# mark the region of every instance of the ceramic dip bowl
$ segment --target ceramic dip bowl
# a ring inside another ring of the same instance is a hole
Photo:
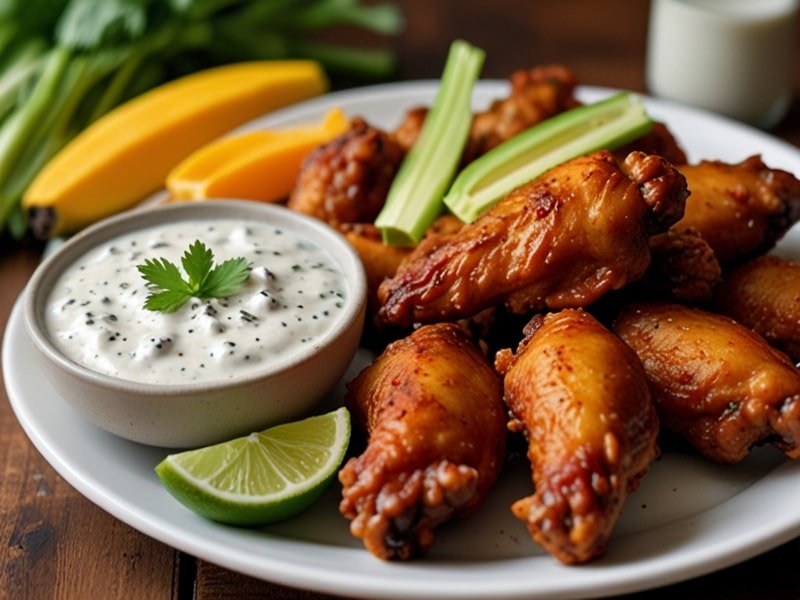
[[[361,260],[341,235],[323,223],[279,206],[232,200],[219,200],[199,203],[177,204],[120,215],[92,226],[65,243],[36,270],[26,290],[24,320],[42,371],[72,408],[103,429],[136,442],[167,447],[194,447],[218,442],[310,414],[319,400],[340,380],[359,345],[366,309],[366,282]],[[165,313],[144,309],[146,296],[163,291],[144,280],[137,267],[147,260],[168,259],[188,281],[183,255],[198,239],[214,254],[214,266],[241,254],[252,268],[244,283],[228,296],[199,298],[191,296],[178,309]]]

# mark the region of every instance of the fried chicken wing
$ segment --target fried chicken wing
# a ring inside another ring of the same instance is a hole
[[[372,222],[383,207],[388,190],[405,155],[405,150],[385,132],[370,126],[361,118],[352,119],[350,130],[332,141],[319,147],[306,158],[288,203],[289,208],[315,217],[335,226],[347,223],[363,223]]]
[[[368,446],[362,455],[351,459],[339,473],[344,495],[339,509],[351,522],[351,533],[363,540],[368,550],[382,559],[408,559],[427,550],[434,541],[434,528],[445,521],[468,514],[479,506],[501,470],[505,451],[505,413],[501,398],[501,382],[482,354],[459,326],[443,323],[420,328],[410,336],[389,345],[383,354],[348,386],[348,405],[369,433]]]
[[[683,165],[687,164],[687,158],[685,153],[672,133],[664,123],[658,122],[654,122],[652,128],[648,133],[637,139],[615,150],[614,154],[621,160],[625,158],[631,151],[639,151],[660,156],[664,158],[673,165]]]
[[[728,315],[741,324],[752,329],[765,338],[770,344],[787,353],[794,362],[800,361],[800,264],[774,256],[763,256],[755,259],[728,273],[715,293],[715,309],[719,312]]]
[[[642,360],[660,420],[665,427],[682,435],[704,455],[718,462],[734,463],[743,460],[754,444],[771,441],[792,459],[800,456],[800,372],[784,354],[772,348],[757,334],[727,317],[673,304],[641,304],[626,308],[616,320],[614,329]]]
[[[504,399],[529,441],[528,456],[532,464],[535,494],[514,503],[512,509],[515,516],[525,522],[531,534],[546,550],[565,563],[583,563],[602,554],[628,494],[634,491],[657,454],[658,423],[640,361],[624,343],[587,313],[579,310],[565,310],[558,313],[534,318],[526,328],[526,336],[514,356],[509,349],[499,353],[496,362],[497,369],[504,373]]]
[[[515,190],[476,221],[434,247],[414,252],[402,262],[397,274],[380,286],[378,295],[382,305],[377,317],[385,324],[402,325],[467,317],[502,301],[515,314],[543,308],[582,307],[642,276],[650,263],[648,236],[665,230],[681,216],[686,193],[685,181],[677,170],[663,159],[634,152],[621,164],[609,152],[603,151],[559,165],[529,184]]]
[[[360,118],[354,118],[349,131],[314,151],[304,162],[297,182],[289,198],[289,208],[315,217],[334,225],[373,222],[383,206],[390,186],[404,157],[417,140],[428,111],[424,106],[409,111],[398,129],[390,133],[371,126]],[[495,101],[489,109],[475,115],[468,143],[461,162],[466,164],[512,136],[540,121],[578,104],[573,95],[576,79],[570,71],[560,66],[549,66],[515,72],[511,77],[511,91],[508,98]]]
[[[580,104],[573,94],[578,81],[574,73],[562,65],[546,65],[527,70],[515,71],[510,78],[511,91],[508,98],[493,102],[488,109],[476,115],[473,121],[467,146],[462,163],[466,164],[526,129],[546,119]]]
[[[696,230],[690,228],[678,230],[674,228],[662,233],[651,237],[649,242],[652,262],[641,283],[636,285],[634,293],[641,293],[662,300],[668,299],[690,304],[706,303],[712,299],[714,288],[722,280],[722,271],[719,262],[710,246]]]
[[[384,243],[380,232],[374,225],[367,223],[353,223],[340,226],[341,232],[359,255],[366,274],[370,312],[374,312],[379,306],[377,299],[377,290],[382,281],[393,276],[402,261],[411,251],[409,247],[391,246]]]
[[[396,272],[403,259],[411,253],[412,249],[407,247],[393,246],[384,243],[380,232],[374,225],[367,223],[351,223],[340,225],[339,230],[358,253],[364,267],[367,278],[368,296],[370,312],[374,313],[379,307],[377,296],[377,290],[382,281],[393,276]],[[443,215],[433,223],[420,243],[424,247],[428,245],[438,244],[440,239],[458,231],[464,225],[459,219],[451,215]]]
[[[508,97],[494,101],[486,110],[476,113],[473,119],[468,141],[461,163],[466,164],[528,128],[544,120],[580,104],[573,94],[578,81],[573,72],[560,65],[547,65],[514,72],[509,78],[510,92]],[[408,149],[415,143],[427,113],[427,107],[418,107],[408,112],[405,118],[393,135],[402,146]]]
[[[770,168],[757,156],[753,156],[740,163],[733,164],[716,161],[703,161],[696,165],[681,166],[691,194],[686,203],[685,214],[676,227],[682,228],[691,227],[697,230],[710,245],[723,265],[768,251],[800,216],[800,181],[788,172]]]

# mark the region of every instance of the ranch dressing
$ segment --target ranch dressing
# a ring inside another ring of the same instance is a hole
[[[650,18],[647,59],[647,82],[649,90],[656,95],[702,107],[762,127],[776,125],[789,107],[794,91],[794,67],[797,51],[796,40],[798,0],[652,0]]]
[[[46,325],[53,343],[68,357],[94,371],[132,381],[159,384],[181,384],[224,380],[252,373],[268,365],[281,362],[316,344],[338,321],[347,298],[347,283],[337,263],[325,250],[286,229],[242,220],[185,221],[144,229],[117,238],[88,252],[61,275],[49,297],[46,310]],[[198,239],[213,251],[215,266],[230,258],[244,257],[252,266],[249,278],[235,295],[228,298],[190,299],[174,313],[149,312],[142,307],[150,290],[135,267],[147,259],[165,258],[180,267],[180,259],[191,243]]]

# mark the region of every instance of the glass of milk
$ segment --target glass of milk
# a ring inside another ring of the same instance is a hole
[[[655,95],[694,105],[764,128],[775,126],[785,114],[795,93],[795,73],[797,20],[799,0],[652,0],[647,49],[646,74],[648,89]]]

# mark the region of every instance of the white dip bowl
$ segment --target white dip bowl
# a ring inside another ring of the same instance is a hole
[[[341,378],[359,345],[366,309],[366,281],[360,259],[344,238],[325,224],[282,207],[252,202],[224,200],[173,205],[125,214],[103,221],[74,237],[40,265],[27,286],[24,313],[26,329],[34,344],[42,371],[69,404],[93,423],[113,433],[136,442],[167,447],[196,447],[222,441],[276,424],[307,416],[317,403]],[[128,380],[98,372],[68,357],[53,340],[46,318],[48,300],[62,273],[90,250],[126,234],[151,227],[200,220],[217,221],[223,219],[238,219],[273,226],[305,238],[328,253],[341,269],[348,288],[343,307],[333,325],[313,343],[287,356],[228,379],[205,382],[155,383]]]

